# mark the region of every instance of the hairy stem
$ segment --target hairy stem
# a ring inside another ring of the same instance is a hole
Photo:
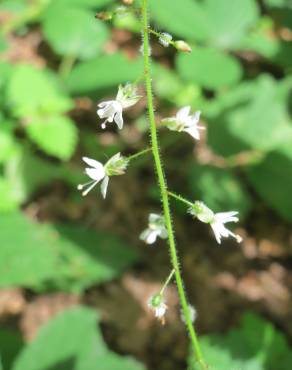
[[[143,150],[129,156],[127,156],[127,159],[130,161],[144,155],[145,154],[153,150],[151,149],[153,148],[147,148]]]
[[[150,67],[151,67],[149,40],[148,0],[142,0],[143,41],[144,69],[147,98],[152,147],[152,151],[154,159],[162,201],[166,226],[168,233],[169,248],[170,252],[172,266],[175,271],[175,275],[179,297],[185,319],[186,324],[190,337],[194,353],[197,361],[202,369],[207,369],[207,366],[204,361],[202,355],[196,334],[191,320],[188,303],[184,289],[182,277],[180,271],[178,258],[175,241],[173,228],[171,220],[171,215],[168,196],[168,191],[159,150],[158,137],[155,121],[152,91],[151,72]]]
[[[175,199],[178,200],[186,205],[190,207],[193,207],[194,205],[195,204],[191,202],[186,199],[180,195],[174,193],[170,191],[168,191],[168,194]]]

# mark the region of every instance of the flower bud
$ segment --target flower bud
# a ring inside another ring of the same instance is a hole
[[[214,212],[206,206],[203,202],[197,200],[189,210],[189,213],[196,217],[202,222],[207,223],[211,223],[214,219]]]
[[[105,171],[107,176],[113,176],[122,175],[124,174],[126,169],[129,162],[129,160],[125,157],[121,156],[120,153],[117,153],[116,155],[111,158],[110,159],[106,164],[105,167]]]
[[[110,12],[100,12],[95,14],[95,18],[100,20],[107,21],[112,19],[113,18],[113,14]]]
[[[184,41],[183,40],[179,40],[174,42],[174,46],[177,50],[185,52],[191,52],[192,50],[190,46]]]

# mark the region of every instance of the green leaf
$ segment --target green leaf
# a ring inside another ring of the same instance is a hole
[[[68,160],[74,152],[78,141],[78,134],[77,129],[73,121],[69,117],[55,115],[57,116],[50,116],[43,119],[35,119],[26,126],[26,131],[31,140],[35,142],[40,148],[48,154],[64,160]]]
[[[54,234],[46,231],[30,222],[20,214],[12,213],[0,218],[1,239],[0,260],[0,287],[22,286],[32,287],[40,281],[45,280],[51,277],[57,265],[57,258],[50,243],[54,243]]]
[[[144,366],[133,359],[124,356],[120,356],[108,350],[103,340],[100,330],[96,325],[97,319],[97,315],[95,311],[84,307],[76,307],[60,314],[41,329],[34,341],[27,346],[22,352],[16,361],[13,370],[58,370],[62,369],[71,370],[100,370],[102,365],[102,370],[144,370]]]
[[[247,170],[248,178],[255,189],[270,207],[274,209],[279,215],[288,221],[292,222],[292,200],[291,196],[292,178],[292,155],[287,155],[283,150],[278,150],[268,154],[264,161],[260,164],[252,167]],[[291,143],[286,144],[291,152]]]
[[[234,369],[255,370],[287,370],[291,369],[292,361],[292,352],[288,345],[287,341],[283,334],[275,329],[272,324],[251,313],[246,313],[242,318],[238,329],[234,329],[223,335],[211,335],[203,337],[200,342],[205,361],[207,362],[211,369],[218,370]],[[189,361],[190,366],[194,366],[194,356],[191,356]]]
[[[1,176],[0,177],[0,213],[10,211],[17,209],[19,203],[15,196],[14,195],[13,190],[10,183],[6,179]]]
[[[259,11],[256,0],[206,0],[202,1],[186,0],[175,1],[163,0],[158,1],[152,0],[150,2],[153,19],[162,27],[167,31],[187,40],[195,40],[201,42],[205,42],[207,45],[225,49],[235,48],[241,40],[258,19]]]
[[[187,39],[202,41],[206,39],[208,34],[208,20],[205,13],[202,8],[201,4],[192,0],[168,1],[170,0],[149,0],[152,18],[162,27],[169,32]]]
[[[13,197],[17,203],[21,204],[29,199],[30,196],[40,187],[51,182],[57,178],[62,178],[62,169],[57,165],[42,159],[34,155],[24,144],[5,164],[5,176],[10,185],[10,187]]]
[[[20,333],[14,330],[3,328],[0,331],[0,353],[1,357],[0,364],[0,370],[2,370],[2,368],[1,364],[3,365],[3,369],[8,370],[12,369],[12,364],[15,358],[24,344],[21,336]]]
[[[279,145],[292,139],[292,126],[288,111],[287,102],[289,90],[285,87],[285,82],[279,83],[267,75],[261,75],[252,85],[251,94],[248,102],[237,107],[228,114],[230,124],[229,128],[231,133],[243,142],[252,148],[266,150],[271,150]]]
[[[251,205],[251,201],[249,196],[239,181],[230,170],[223,169],[216,167],[195,165],[190,168],[189,182],[190,194],[193,198],[194,195],[205,203],[215,212],[219,212],[223,210],[234,210],[239,211],[241,218],[245,216],[250,209]]]
[[[58,233],[60,254],[64,262],[59,267],[59,273],[55,275],[51,285],[67,290],[81,291],[95,283],[111,280],[137,259],[137,254],[126,246],[122,241],[111,235],[101,232],[97,233],[74,225],[57,225],[53,231]]]
[[[12,71],[13,68],[12,68],[11,64],[10,64],[6,62],[0,62],[0,91],[5,87],[7,82],[11,75]]]
[[[256,22],[259,15],[259,11],[257,3],[255,0],[209,0],[204,0],[204,9],[208,18],[208,43],[219,48],[230,49],[238,45],[247,32]]]
[[[57,54],[64,55],[68,55],[78,57],[81,59],[89,59],[95,57],[101,50],[101,49],[108,37],[108,31],[104,23],[94,18],[94,17],[91,11],[85,9],[72,7],[72,4],[68,5],[57,2],[53,2],[44,15],[43,28],[44,36]]]
[[[96,9],[97,8],[101,8],[106,6],[109,4],[114,2],[114,0],[53,0],[54,2],[55,3],[62,4],[62,6],[66,5],[67,6],[77,6],[81,8],[92,8]]]
[[[117,86],[119,84],[135,80],[142,74],[143,69],[142,60],[130,61],[120,53],[108,56],[102,56],[90,61],[78,64],[73,70],[69,77],[67,82],[69,90],[74,94],[83,94],[95,92],[101,89]]]
[[[91,285],[112,279],[120,273],[131,263],[136,260],[137,255],[118,239],[113,236],[84,229],[75,225],[42,225],[34,223],[17,213],[12,213],[0,218],[1,239],[0,260],[0,287],[15,286],[29,287],[33,289],[42,290],[49,288],[68,290],[78,292]]]
[[[12,132],[13,125],[11,122],[7,121],[2,121],[0,116],[0,149],[1,147],[0,156],[0,163],[2,163],[6,161],[10,158],[16,153],[18,146]]]
[[[191,81],[209,89],[215,89],[236,84],[242,78],[242,69],[238,61],[233,57],[225,54],[215,49],[211,48],[195,47],[191,54],[178,54],[177,59],[177,65],[179,74],[187,81]]]
[[[11,106],[11,110],[16,117],[21,117],[42,116],[48,114],[65,112],[73,107],[73,101],[63,94],[60,90],[56,88],[56,84],[48,74],[44,70],[40,70],[28,65],[20,65],[14,68],[13,73],[8,86],[8,97]]]

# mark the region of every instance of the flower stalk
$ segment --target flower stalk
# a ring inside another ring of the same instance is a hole
[[[144,70],[149,118],[152,150],[155,166],[158,178],[158,182],[160,190],[166,226],[168,234],[169,248],[172,266],[175,272],[175,277],[177,285],[179,297],[193,349],[197,362],[201,369],[207,369],[207,366],[204,361],[196,334],[192,322],[188,306],[188,303],[184,289],[183,282],[179,267],[179,263],[171,218],[171,213],[169,204],[167,184],[160,155],[158,137],[155,120],[152,91],[151,72],[151,62],[149,54],[150,45],[149,44],[149,32],[148,5],[148,0],[142,0],[142,13],[143,35],[143,46],[144,66]]]

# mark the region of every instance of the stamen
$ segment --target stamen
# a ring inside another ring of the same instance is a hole
[[[92,185],[89,186],[82,194],[82,196],[86,196],[95,186],[98,182],[99,181],[93,181]]]
[[[92,184],[94,181],[95,180],[91,181],[90,181],[84,184],[78,184],[77,189],[79,190],[83,190],[85,186],[86,187],[88,185]]]

